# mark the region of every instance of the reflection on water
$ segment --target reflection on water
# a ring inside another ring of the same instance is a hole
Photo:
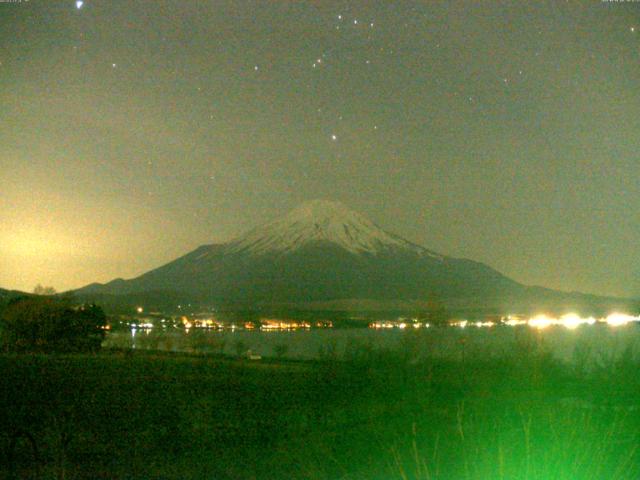
[[[336,358],[342,358],[358,349],[400,351],[418,358],[429,356],[455,358],[465,352],[467,356],[473,353],[481,355],[507,355],[515,353],[525,344],[535,343],[542,346],[556,357],[565,361],[573,361],[588,354],[593,361],[614,359],[626,352],[640,352],[640,325],[634,322],[615,322],[562,326],[547,319],[538,318],[531,329],[526,325],[516,327],[496,326],[489,328],[456,328],[449,327],[412,329],[320,329],[284,331],[190,329],[134,328],[129,331],[109,331],[104,342],[105,347],[127,348],[235,355],[242,355],[249,351],[263,357],[281,357],[305,359],[314,359],[330,355]]]

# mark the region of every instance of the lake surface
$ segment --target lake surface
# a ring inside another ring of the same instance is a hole
[[[503,325],[485,328],[469,327],[446,327],[415,330],[338,329],[331,328],[287,331],[266,331],[190,329],[187,333],[184,329],[174,328],[135,329],[108,333],[103,346],[108,347],[210,353],[221,353],[234,355],[250,353],[264,357],[279,356],[292,359],[345,358],[364,351],[389,351],[402,352],[410,358],[440,357],[451,358],[475,358],[479,355],[512,355],[521,353],[525,349],[541,347],[547,350],[556,358],[569,362],[609,362],[627,353],[640,354],[640,325],[636,323],[615,327],[606,324],[584,325],[572,330],[557,326],[538,330],[525,325],[512,327]]]

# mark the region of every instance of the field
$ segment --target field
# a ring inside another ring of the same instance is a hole
[[[640,375],[640,361],[631,352],[620,360],[595,362],[588,369],[564,365],[551,358],[533,339],[516,344],[510,353],[499,356],[469,354],[453,360],[414,360],[410,348],[399,352],[375,351],[363,345],[352,347],[347,359],[338,361],[328,351],[320,361],[308,362],[266,360],[254,361],[224,357],[147,352],[105,351],[97,355],[0,355],[0,409],[2,478],[75,479],[117,478],[130,479],[478,479],[536,480],[633,479],[640,478]]]

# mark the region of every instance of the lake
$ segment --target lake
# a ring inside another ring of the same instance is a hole
[[[472,358],[477,355],[510,355],[535,346],[542,346],[558,359],[569,362],[610,361],[628,352],[636,354],[640,352],[640,325],[634,322],[616,327],[600,323],[592,325],[582,325],[572,330],[558,326],[541,329],[536,329],[526,325],[516,326],[499,325],[485,328],[469,327],[443,327],[414,330],[389,329],[379,330],[364,328],[343,329],[333,328],[286,331],[266,331],[191,329],[171,328],[137,329],[109,332],[103,344],[104,348],[122,348],[145,349],[203,353],[245,354],[249,351],[254,355],[265,357],[278,356],[291,359],[346,358],[355,353],[365,351],[390,351],[401,352],[417,360],[427,357],[461,358],[465,356]]]

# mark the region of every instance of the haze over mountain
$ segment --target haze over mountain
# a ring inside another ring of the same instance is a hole
[[[394,302],[442,302],[451,307],[467,308],[490,307],[497,311],[517,307],[530,306],[535,302],[557,306],[563,304],[598,303],[598,297],[557,292],[547,289],[525,286],[503,275],[489,266],[471,260],[448,257],[429,250],[382,229],[365,217],[337,202],[322,200],[314,200],[303,204],[284,216],[257,227],[227,243],[205,245],[169,263],[130,280],[117,279],[106,284],[91,284],[75,292],[83,296],[134,296],[143,300],[162,296],[184,302],[191,300],[221,305],[269,305],[280,304],[328,307],[356,301],[388,305]]]

